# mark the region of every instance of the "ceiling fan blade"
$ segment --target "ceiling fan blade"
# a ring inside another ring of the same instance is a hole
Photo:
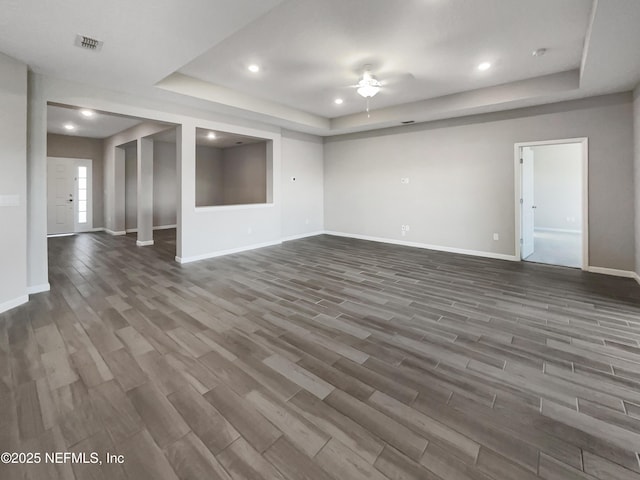
[[[391,73],[381,75],[379,79],[384,86],[394,86],[415,81],[415,77],[412,73],[408,72],[389,72]]]

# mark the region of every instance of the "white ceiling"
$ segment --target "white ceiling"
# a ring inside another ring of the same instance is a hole
[[[82,0],[0,0],[0,51],[26,62],[36,72],[119,90],[128,90],[135,86],[149,87],[236,31],[262,15],[283,0],[113,0],[98,2]],[[84,50],[74,45],[76,34],[89,36],[104,42],[102,50],[98,52]]]
[[[295,0],[116,0],[96,3],[77,0],[0,0],[0,51],[25,62],[36,72],[110,89],[214,111],[322,135],[330,135],[397,125],[404,120],[424,121],[528,106],[619,91],[628,91],[640,81],[640,27],[640,0]],[[368,62],[385,87],[372,101],[371,117],[363,113],[365,104],[352,87]],[[89,52],[74,46],[74,37],[79,33],[105,41],[101,52]],[[475,68],[482,61],[492,61],[494,67],[483,73]],[[246,71],[249,63],[258,63],[263,69],[258,75]],[[534,48],[548,48],[545,57],[531,57]],[[341,107],[331,103],[338,95],[345,100]]]
[[[232,148],[243,145],[266,142],[266,139],[215,130],[196,128],[196,145],[200,146],[220,148]],[[164,142],[175,143],[177,137],[175,127],[152,136],[154,140]],[[212,132],[216,137],[212,139],[207,136]]]
[[[87,118],[80,113],[80,109],[72,107],[52,105],[48,105],[47,110],[47,132],[50,133],[101,139],[109,137],[143,122],[144,120],[135,118],[98,112],[94,112],[94,116]],[[65,124],[71,124],[76,128],[72,131],[65,129]]]
[[[362,111],[366,103],[351,87],[359,81],[365,64],[371,64],[373,72],[385,86],[371,102],[373,108],[381,108],[579,68],[591,10],[591,2],[583,0],[481,0],[297,0],[284,3],[218,44],[178,71],[183,74],[326,117],[337,117]],[[475,67],[486,60],[492,63],[491,71],[481,72]],[[543,57],[532,57],[532,50],[548,47],[548,54]],[[255,75],[246,69],[251,62],[262,66],[262,71]],[[339,106],[332,101],[340,96],[345,102]]]

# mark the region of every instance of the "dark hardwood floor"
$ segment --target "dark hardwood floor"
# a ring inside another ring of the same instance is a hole
[[[182,266],[174,263],[175,232],[156,232],[156,247],[136,248],[135,238],[88,234],[49,240],[51,292],[34,296],[29,304],[0,315],[0,452],[39,452],[44,457],[38,465],[0,465],[0,479],[14,479],[335,479],[640,479],[640,287],[632,280],[589,274],[577,270],[476,258],[325,236]],[[99,453],[102,464],[45,462],[45,452]],[[124,456],[124,463],[106,463],[105,452]]]

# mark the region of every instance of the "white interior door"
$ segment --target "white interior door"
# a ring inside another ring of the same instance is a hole
[[[522,220],[522,229],[521,236],[522,240],[521,253],[523,260],[533,254],[535,249],[534,242],[535,211],[534,186],[534,155],[533,150],[529,147],[523,147],[521,153],[522,163],[521,167],[522,189],[522,200],[521,204]]]
[[[48,158],[48,188],[47,192],[48,204],[48,234],[56,234],[73,233],[75,229],[74,209],[75,171],[75,166],[74,162],[68,159],[56,158]]]

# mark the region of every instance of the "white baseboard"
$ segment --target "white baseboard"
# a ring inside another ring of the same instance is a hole
[[[20,297],[0,303],[0,313],[2,313],[21,305],[27,303],[29,299],[28,295],[22,295]]]
[[[640,282],[638,275],[632,271],[621,270],[602,267],[589,266],[585,270],[592,273],[604,274],[606,275],[622,277],[635,279]]]
[[[115,231],[108,229],[105,228],[105,232],[113,236],[121,236],[126,235],[127,232],[125,231]]]
[[[330,231],[325,231],[324,234],[357,239],[378,242],[412,247],[444,252],[461,254],[480,257],[512,261],[520,261],[515,255],[511,255],[463,249],[452,247],[447,247],[392,239],[347,233]]]
[[[634,275],[633,278],[635,279],[638,284],[640,284],[640,275],[638,273],[634,272],[633,271]]]
[[[50,286],[49,282],[44,284],[36,285],[27,287],[27,293],[30,295],[36,294],[38,293],[50,291]]]
[[[163,230],[177,228],[177,227],[176,223],[172,225],[154,226],[153,229],[154,231],[159,230]],[[126,233],[136,233],[138,232],[138,228],[133,228],[129,229],[126,229]]]
[[[581,234],[582,232],[581,230],[571,229],[548,228],[547,228],[535,228],[535,231],[550,232],[562,233]]]
[[[69,233],[59,234],[47,234],[47,238],[55,238],[60,237],[71,236],[83,233],[91,233],[102,232],[106,230],[105,228],[103,227],[96,227],[98,228],[94,228],[83,230],[81,230]]]
[[[325,231],[320,230],[322,231],[318,231],[307,233],[301,234],[285,237],[282,238],[282,242],[286,242],[310,237],[325,234]]]
[[[47,234],[47,238],[59,238],[73,236],[77,234],[75,232],[71,232],[71,233],[52,234]]]
[[[154,240],[144,241],[138,241],[140,240],[136,241],[136,245],[140,247],[149,246],[155,245],[154,244]]]
[[[184,264],[207,259],[228,255],[261,248],[278,245],[282,243],[280,239],[276,241],[268,242],[258,244],[254,244],[242,247],[231,249],[213,252],[205,254],[189,257],[184,257],[184,258],[176,256],[175,259],[178,263]]]

